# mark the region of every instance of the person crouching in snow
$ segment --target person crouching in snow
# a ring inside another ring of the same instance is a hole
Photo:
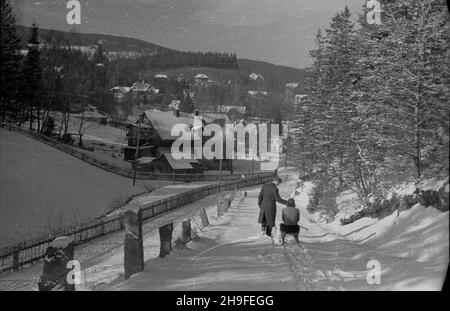
[[[299,209],[295,207],[295,202],[293,198],[289,198],[287,201],[287,207],[282,209],[282,219],[283,223],[280,224],[281,240],[282,245],[284,245],[286,234],[292,234],[296,242],[299,243],[299,237],[298,239],[299,233],[300,228],[298,224],[300,218],[300,214]]]

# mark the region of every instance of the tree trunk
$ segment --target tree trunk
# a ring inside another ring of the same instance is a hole
[[[82,108],[80,119],[80,123],[78,132],[79,134],[79,146],[82,147],[83,147],[82,137],[83,135],[82,130],[83,132],[82,126],[83,128],[84,120],[84,116],[85,104],[83,99]]]
[[[419,109],[419,101],[417,101],[415,109],[415,137],[416,165],[417,177],[420,178],[421,176],[421,137],[420,130]]]
[[[58,139],[62,140],[61,139],[61,136],[63,128],[65,121],[64,122],[65,118],[65,112],[63,112],[61,116],[61,122],[59,131],[58,135]]]
[[[40,106],[37,106],[37,132],[40,133],[41,120],[40,119],[41,116],[40,111]]]
[[[48,121],[49,114],[49,110],[45,110],[44,113],[42,125],[40,131],[40,133],[43,133],[44,131],[44,129]]]
[[[29,108],[29,130],[32,131],[33,119],[33,108],[31,105]]]
[[[1,119],[2,125],[0,126],[4,127],[4,124],[6,116],[6,98],[3,98],[2,103],[2,110]]]

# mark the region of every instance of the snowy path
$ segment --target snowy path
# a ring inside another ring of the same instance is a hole
[[[379,220],[366,218],[347,226],[319,223],[315,214],[309,214],[306,210],[310,185],[306,185],[295,199],[301,213],[301,225],[310,230],[301,229],[300,239],[303,250],[289,236],[285,248],[268,238],[260,236],[260,227],[257,221],[259,211],[256,203],[259,188],[247,190],[248,196],[241,203],[235,202],[226,214],[218,219],[215,209],[217,197],[211,196],[151,220],[144,225],[144,248],[146,263],[144,271],[133,276],[128,280],[123,280],[123,231],[90,242],[77,248],[75,256],[82,264],[84,285],[76,286],[78,290],[303,290],[440,290],[448,263],[448,212],[442,213],[430,208],[416,207],[401,213],[400,218],[392,215]],[[159,246],[158,225],[172,221],[179,221],[191,215],[201,208],[206,208],[212,226],[200,230],[194,239],[183,248],[177,248],[165,258],[158,258]],[[26,269],[0,277],[0,289],[19,290],[36,290],[37,280],[42,270],[42,263]],[[380,262],[381,276],[379,285],[367,284],[368,264],[372,259]],[[293,193],[293,182],[286,182],[280,189],[281,197],[286,198]],[[179,190],[187,185],[172,185],[171,190]],[[278,205],[277,226],[280,220],[281,205]],[[274,233],[276,242],[280,232],[275,228]]]
[[[410,258],[399,257],[347,238],[343,235],[327,230],[326,226],[316,223],[311,215],[306,212],[306,191],[295,199],[301,210],[302,218],[301,224],[310,230],[301,230],[301,243],[306,251],[303,251],[290,237],[285,248],[270,239],[259,236],[260,228],[256,221],[258,216],[256,201],[259,189],[248,190],[248,197],[238,205],[233,206],[218,223],[203,232],[183,249],[177,249],[165,258],[155,258],[146,262],[145,271],[125,281],[118,281],[104,289],[111,290],[393,290],[416,289],[440,289],[445,271],[441,265],[414,261]],[[381,272],[380,285],[370,285],[367,281],[368,268],[367,263],[374,259],[380,263]],[[280,191],[283,198],[292,194],[292,185],[286,184]],[[277,240],[279,230],[275,230],[275,241]],[[281,219],[279,206],[277,222]],[[366,228],[362,227],[355,231]]]
[[[281,247],[272,245],[272,241],[259,235],[260,229],[256,221],[258,209],[255,204],[256,190],[250,190],[245,200],[237,206],[232,207],[216,224],[198,235],[196,239],[187,245],[186,249],[176,250],[166,258],[155,258],[147,261],[145,271],[133,277],[127,281],[122,281],[107,289],[134,290],[245,290],[251,289],[266,290],[295,290],[297,283]]]

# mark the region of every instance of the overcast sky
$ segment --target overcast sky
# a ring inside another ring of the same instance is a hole
[[[328,26],[331,17],[347,5],[355,17],[366,0],[79,0],[82,4],[81,17],[81,25],[75,30],[83,32],[103,33],[137,38],[178,50],[190,50],[236,52],[239,58],[247,58],[296,67],[304,67],[312,63],[308,53],[314,46],[313,40],[318,28],[324,28]],[[19,24],[26,25],[36,22],[40,27],[61,30],[69,30],[74,27],[66,23],[66,4],[69,0],[11,0],[15,5]]]

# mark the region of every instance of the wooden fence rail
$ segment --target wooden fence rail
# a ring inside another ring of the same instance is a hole
[[[142,208],[142,216],[144,221],[179,207],[196,201],[210,195],[229,190],[248,187],[268,182],[274,177],[273,172],[268,172],[264,175],[244,178],[239,180],[224,181],[223,183],[204,186],[146,204]],[[17,269],[22,266],[36,261],[44,257],[48,245],[53,241],[55,236],[19,243],[9,246],[0,249],[0,273]],[[79,245],[95,238],[103,236],[107,234],[119,231],[124,228],[123,219],[123,211],[113,216],[107,216],[79,226],[64,231],[60,234],[66,236],[71,236],[74,240],[75,245]]]

